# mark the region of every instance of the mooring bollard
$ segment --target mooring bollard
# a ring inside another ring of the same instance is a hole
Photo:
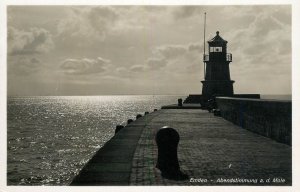
[[[180,99],[182,98],[178,99],[178,106],[181,107],[182,107],[183,103],[182,105],[182,99]]]
[[[124,126],[122,125],[117,125],[115,130],[115,134],[120,131],[120,130],[124,128]]]
[[[140,114],[139,113],[136,117],[136,119],[141,118],[143,116]]]
[[[177,149],[180,138],[178,132],[174,129],[167,126],[165,126],[160,129],[159,130],[156,134],[155,140],[158,148],[158,156],[157,161],[156,168],[160,169],[162,176],[168,179],[181,180],[187,179],[189,177],[188,176],[180,171],[180,168],[177,155]]]
[[[129,124],[133,122],[133,119],[128,119],[127,122],[127,124]]]
[[[149,112],[145,112],[144,115],[150,114],[149,113]]]

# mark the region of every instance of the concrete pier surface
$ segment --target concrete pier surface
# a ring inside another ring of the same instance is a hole
[[[207,111],[198,109],[186,109],[162,109],[142,117],[128,125],[120,131],[98,151],[73,181],[70,185],[205,185],[291,185],[292,183],[292,149],[290,145],[283,144],[241,128],[226,120],[221,117],[217,117]],[[162,177],[159,170],[155,168],[157,157],[157,147],[155,141],[155,134],[157,130],[166,125],[171,127],[177,130],[180,136],[178,151],[178,157],[181,171],[189,176],[189,179],[179,181],[166,179]]]

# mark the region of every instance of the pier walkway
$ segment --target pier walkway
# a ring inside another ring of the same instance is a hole
[[[292,167],[291,146],[279,143],[270,139],[251,132],[241,128],[225,120],[221,117],[217,117],[206,111],[198,109],[162,109],[140,118],[127,126],[119,132],[97,152],[80,173],[73,181],[70,185],[291,185],[291,174]],[[180,140],[178,148],[178,157],[181,170],[189,176],[189,180],[177,181],[162,178],[159,170],[155,168],[157,157],[157,148],[154,140],[156,131],[160,128],[167,125],[176,129],[180,136]]]

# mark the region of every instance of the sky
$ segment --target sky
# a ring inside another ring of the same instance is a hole
[[[203,33],[204,11],[207,15],[206,41],[213,38],[218,30],[223,39],[228,41],[228,50],[233,56],[233,61],[230,65],[231,79],[235,80],[234,87],[234,93],[287,94],[291,94],[291,5],[258,5],[226,6],[8,6],[7,11],[7,92],[8,96],[42,95],[92,95],[173,94],[178,95],[201,94],[202,86],[200,81],[204,79],[202,58],[203,50]]]

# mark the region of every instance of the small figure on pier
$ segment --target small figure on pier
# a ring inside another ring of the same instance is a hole
[[[182,99],[180,97],[178,100],[178,106],[181,107],[183,106],[182,101]]]

